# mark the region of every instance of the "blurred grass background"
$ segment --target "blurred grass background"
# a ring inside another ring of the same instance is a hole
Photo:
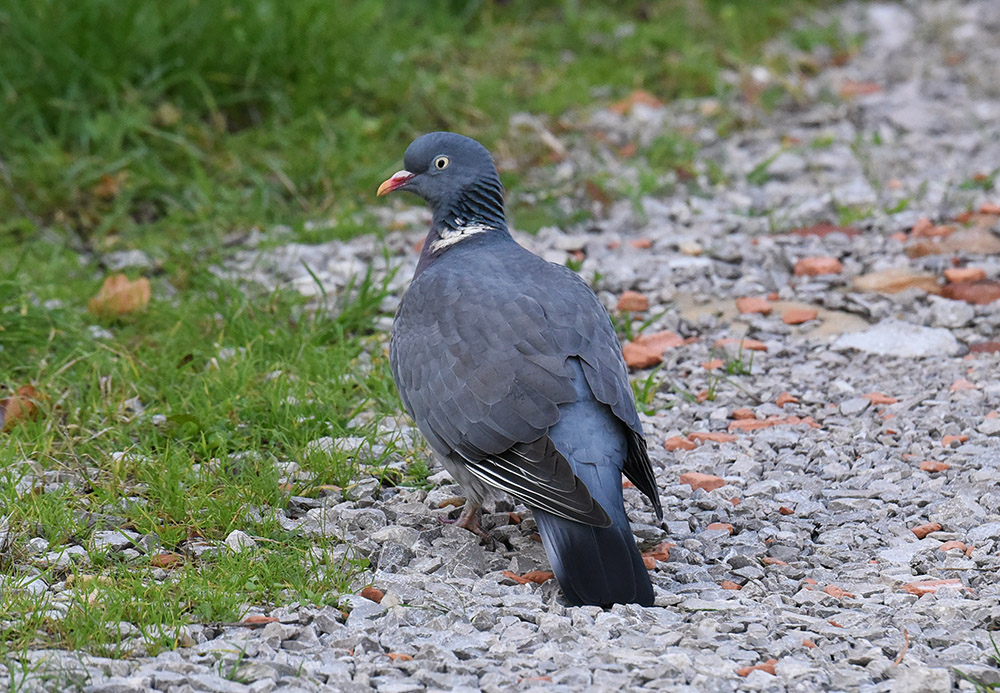
[[[804,0],[672,0],[605,3],[474,0],[332,2],[328,0],[179,0],[174,2],[9,0],[0,7],[0,174],[0,241],[19,243],[44,223],[102,249],[144,243],[143,236],[213,239],[234,228],[331,216],[344,218],[370,203],[374,186],[397,166],[405,145],[418,133],[449,128],[480,138],[489,146],[505,135],[509,116],[518,111],[553,114],[590,102],[597,87],[608,100],[642,87],[663,99],[716,92],[720,67],[739,68],[758,57],[755,52],[809,4]]]

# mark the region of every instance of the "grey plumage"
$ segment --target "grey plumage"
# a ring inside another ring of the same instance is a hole
[[[659,516],[662,510],[620,348],[611,321],[591,289],[571,270],[542,260],[516,243],[505,228],[501,186],[488,152],[473,140],[449,133],[433,133],[417,139],[406,152],[406,168],[379,188],[412,190],[429,201],[435,216],[413,281],[396,314],[390,352],[393,375],[406,408],[445,465],[477,506],[498,491],[506,492],[532,508],[557,579],[570,602],[605,605],[618,602],[652,603],[652,589],[624,513],[621,479],[622,472],[649,498]],[[442,155],[449,161],[440,169]]]

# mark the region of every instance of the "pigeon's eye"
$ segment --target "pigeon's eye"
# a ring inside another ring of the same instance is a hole
[[[450,159],[446,156],[441,155],[434,159],[433,164],[436,169],[441,170],[445,169],[450,163]]]

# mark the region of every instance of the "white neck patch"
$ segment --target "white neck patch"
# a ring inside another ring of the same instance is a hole
[[[461,225],[454,229],[442,229],[439,233],[439,238],[431,243],[430,247],[433,252],[437,252],[460,242],[471,236],[495,230],[493,227],[483,224],[473,223],[466,225]]]

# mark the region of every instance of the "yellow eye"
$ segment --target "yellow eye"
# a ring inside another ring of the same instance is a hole
[[[448,157],[442,155],[435,158],[433,162],[434,167],[439,170],[445,169],[449,165],[450,161]]]

